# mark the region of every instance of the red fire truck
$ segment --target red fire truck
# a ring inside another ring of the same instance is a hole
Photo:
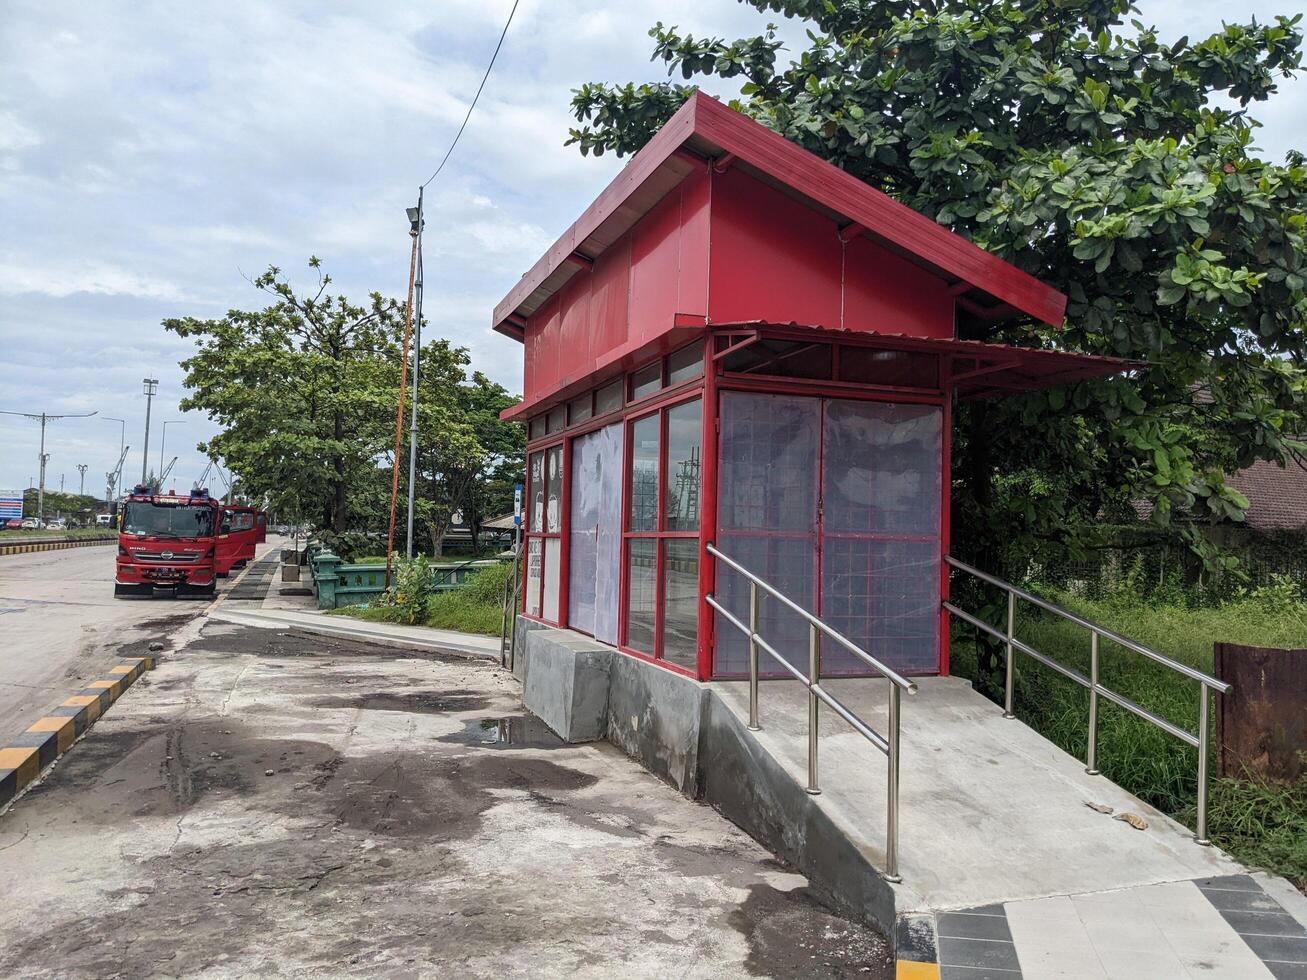
[[[233,568],[239,567],[254,559],[257,543],[262,539],[259,535],[259,526],[256,519],[259,514],[256,508],[244,505],[230,504],[221,508],[220,532],[217,540],[215,570],[218,577],[226,577]]]
[[[215,592],[215,555],[221,506],[204,490],[195,490],[186,495],[154,493],[148,485],[140,484],[124,500],[120,517],[114,596],[151,596],[156,588],[172,590],[178,595],[212,596]]]

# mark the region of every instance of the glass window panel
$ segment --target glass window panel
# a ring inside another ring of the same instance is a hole
[[[545,417],[542,415],[531,419],[529,423],[529,439],[534,440],[539,438],[545,435]]]
[[[562,471],[562,445],[546,450],[547,494],[545,514],[545,531],[552,533],[558,532],[561,527],[561,502],[563,486]]]
[[[701,465],[701,400],[697,400],[675,406],[667,410],[668,447],[667,452],[667,480],[665,514],[665,529],[672,531],[690,531],[699,529]]]
[[[827,344],[773,339],[761,339],[723,358],[723,368],[726,372],[766,376],[788,377],[813,380],[830,380],[832,376],[831,346]]]
[[[649,654],[654,652],[654,617],[656,582],[656,559],[657,539],[628,539],[628,582],[627,647]]]
[[[621,483],[623,426],[619,423],[578,438],[573,442],[569,566],[569,626],[589,633],[602,642],[617,644],[620,571],[621,513],[622,488]]]
[[[699,600],[699,543],[697,539],[666,539],[663,543],[664,549],[663,606],[663,658],[691,670],[697,669],[697,635]]]
[[[827,533],[840,532],[938,536],[939,532],[942,437],[942,411],[940,407],[831,399],[826,408],[824,468],[824,528]]]
[[[592,397],[590,392],[578,398],[569,403],[568,414],[569,424],[576,424],[592,417]]]
[[[544,548],[542,602],[542,618],[551,622],[559,622],[560,599],[561,539],[542,539]]]
[[[623,403],[622,392],[623,385],[620,379],[598,390],[595,394],[595,414],[600,415],[621,408]]]
[[[657,391],[662,387],[661,378],[661,361],[649,365],[633,373],[631,377],[631,400],[637,400]]]
[[[548,411],[546,421],[546,433],[553,433],[564,428],[566,424],[565,417],[565,406],[559,405]]]
[[[881,350],[873,348],[842,346],[840,352],[839,374],[841,382],[849,382],[930,389],[939,389],[937,355],[918,352]]]
[[[703,341],[701,340],[672,353],[667,360],[667,385],[674,385],[691,379],[701,374],[703,370]]]
[[[723,531],[752,530],[816,532],[819,446],[821,406],[820,399],[726,391],[721,395],[720,466],[718,504],[720,525]]]
[[[528,615],[539,616],[541,612],[541,604],[540,600],[542,575],[542,541],[538,538],[530,538],[527,545],[527,566],[525,592],[525,610]]]
[[[659,477],[659,417],[656,413],[635,422],[631,428],[632,444],[631,508],[629,529],[633,531],[657,530],[658,487]]]
[[[544,526],[545,496],[544,471],[544,454],[539,452],[531,455],[529,468],[531,500],[527,531],[532,532],[542,531]]]

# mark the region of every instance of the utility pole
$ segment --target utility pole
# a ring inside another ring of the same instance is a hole
[[[408,483],[406,555],[410,560],[414,553],[414,513],[416,486],[416,468],[418,441],[418,412],[421,341],[423,282],[422,235],[424,223],[423,210],[423,188],[420,186],[417,209],[406,209],[411,225],[416,231],[416,275],[414,287],[414,298],[416,316],[413,361],[413,394],[411,408]]]
[[[401,358],[401,375],[395,427],[395,442],[392,469],[392,484],[390,500],[387,545],[385,587],[390,588],[393,565],[393,541],[398,493],[399,469],[402,446],[404,405],[406,394],[409,347],[412,322],[414,289],[415,285],[419,227],[416,215],[411,218],[410,235],[412,239],[409,283],[407,297],[405,326]]]
[[[38,414],[8,411],[0,411],[0,414],[20,416],[39,422],[41,427],[39,458],[40,463],[38,493],[38,521],[43,523],[44,509],[44,497],[46,466],[50,456],[45,451],[45,431],[47,422],[69,418],[83,418],[95,416],[97,412],[78,414],[52,415],[47,413]]]
[[[142,457],[142,463],[141,484],[146,483],[149,449],[149,434],[152,398],[157,393],[158,379],[144,378],[143,383],[144,394],[147,398],[147,411],[145,423],[145,433]]]
[[[76,464],[80,475],[79,496],[84,496],[85,484],[85,473],[88,468],[88,464]]]

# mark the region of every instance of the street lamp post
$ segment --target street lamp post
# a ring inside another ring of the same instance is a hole
[[[76,464],[80,475],[79,496],[84,496],[85,484],[85,473],[88,468],[88,464]]]
[[[144,378],[143,383],[143,391],[147,398],[147,411],[145,423],[145,432],[142,456],[142,465],[141,484],[146,483],[149,449],[149,434],[152,398],[157,393],[158,379]]]
[[[7,411],[0,411],[0,414],[16,415],[40,422],[41,429],[39,457],[40,465],[38,491],[38,522],[44,524],[44,493],[46,466],[50,457],[45,451],[45,431],[47,422],[67,418],[82,418],[95,416],[97,412],[77,414],[53,415],[46,413],[35,414],[31,413]]]

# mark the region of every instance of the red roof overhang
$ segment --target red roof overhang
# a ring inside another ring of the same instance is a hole
[[[687,175],[713,161],[725,161],[836,220],[847,237],[862,234],[943,278],[965,312],[985,320],[1001,320],[1023,315],[1059,327],[1065,315],[1065,295],[718,101],[696,92],[635,156],[599,196],[494,309],[493,329],[522,341],[524,321],[575,274],[617,240]]]

